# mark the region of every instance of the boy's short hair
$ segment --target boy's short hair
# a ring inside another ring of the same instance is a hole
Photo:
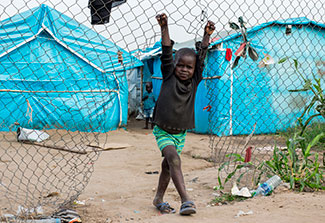
[[[191,56],[195,58],[196,60],[197,55],[195,51],[196,50],[194,50],[190,48],[182,48],[178,50],[175,54],[175,65],[178,62],[179,58],[183,57],[184,56]]]

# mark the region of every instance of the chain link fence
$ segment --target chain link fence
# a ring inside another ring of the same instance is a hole
[[[197,94],[196,115],[196,128],[192,131],[211,135],[211,157],[218,165],[229,160],[226,154],[235,153],[242,155],[249,153],[252,160],[257,162],[272,154],[275,143],[283,147],[285,142],[277,133],[292,127],[311,97],[308,93],[301,94],[287,91],[303,87],[303,81],[289,62],[278,64],[282,58],[298,59],[300,68],[308,79],[313,74],[318,75],[324,83],[325,61],[324,0],[298,1],[220,1],[200,0],[174,1],[146,0],[140,1],[78,0],[13,0],[0,3],[0,106],[1,110],[0,125],[0,216],[11,214],[21,219],[34,218],[40,215],[50,215],[60,208],[68,205],[78,197],[89,181],[94,165],[107,139],[107,132],[127,124],[128,115],[138,112],[145,82],[153,82],[154,92],[158,97],[161,81],[159,57],[161,51],[160,30],[155,18],[158,13],[167,12],[171,36],[176,41],[175,50],[182,47],[193,47],[202,38],[204,24],[209,20],[216,22],[216,30],[211,39],[203,80]],[[225,171],[232,171],[235,165],[229,165]]]
[[[324,87],[324,59],[325,53],[324,46],[324,22],[319,13],[323,10],[323,7],[316,7],[320,2],[303,2],[300,6],[293,2],[280,2],[276,8],[274,2],[269,4],[265,2],[252,3],[235,18],[229,18],[229,27],[231,31],[219,37],[212,45],[207,63],[212,65],[206,68],[207,75],[217,80],[206,82],[209,101],[209,130],[211,134],[212,159],[219,165],[226,164],[221,174],[223,179],[236,171],[237,179],[242,174],[247,174],[242,181],[245,186],[253,187],[258,181],[256,168],[263,161],[271,158],[275,146],[281,149],[285,149],[287,145],[285,136],[298,127],[298,119],[303,113],[307,105],[311,103],[315,96],[313,91],[298,92],[295,90],[307,88],[305,80],[312,80],[314,84],[316,77]],[[324,132],[324,114],[314,121],[313,131]],[[239,156],[247,162],[253,162],[255,168],[240,168],[244,161],[239,161]],[[304,121],[317,113],[316,105],[302,118]],[[259,4],[258,9],[250,10]],[[246,8],[244,4],[237,9]],[[248,29],[247,24],[253,25]],[[266,18],[269,18],[264,22],[260,22]],[[324,146],[323,141],[320,147]]]

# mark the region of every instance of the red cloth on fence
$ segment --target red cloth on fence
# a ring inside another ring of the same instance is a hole
[[[232,57],[232,50],[229,48],[227,48],[226,51],[226,59],[227,61],[231,61]]]
[[[248,147],[246,150],[245,158],[244,162],[247,163],[245,162],[250,162],[251,160],[252,151],[252,147]]]

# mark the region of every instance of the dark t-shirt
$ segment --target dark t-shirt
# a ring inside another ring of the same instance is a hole
[[[207,53],[207,48],[200,48],[197,53],[195,72],[192,78],[185,81],[180,80],[175,74],[175,65],[173,59],[173,41],[171,46],[162,46],[161,66],[163,81],[158,99],[157,100],[153,116],[153,122],[166,131],[170,133],[178,133],[185,130],[195,128],[194,111],[194,106],[197,87],[202,79],[202,74],[204,67],[204,60]]]

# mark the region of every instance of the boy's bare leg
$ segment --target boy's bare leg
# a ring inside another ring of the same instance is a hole
[[[151,123],[151,129],[155,128],[154,127],[154,124],[152,118],[149,119]]]
[[[145,126],[144,129],[148,129],[149,118],[146,118],[145,122]]]
[[[175,147],[173,146],[167,146],[163,149],[163,153],[166,160],[167,160],[170,172],[170,177],[171,177],[176,188],[181,198],[182,203],[190,200],[185,187],[184,179],[181,168],[181,161],[179,155],[178,155]]]
[[[154,197],[153,204],[156,206],[164,202],[163,199],[164,195],[170,181],[170,173],[168,163],[166,158],[164,158],[162,162],[162,168],[161,173],[159,179],[158,186],[155,198]]]

